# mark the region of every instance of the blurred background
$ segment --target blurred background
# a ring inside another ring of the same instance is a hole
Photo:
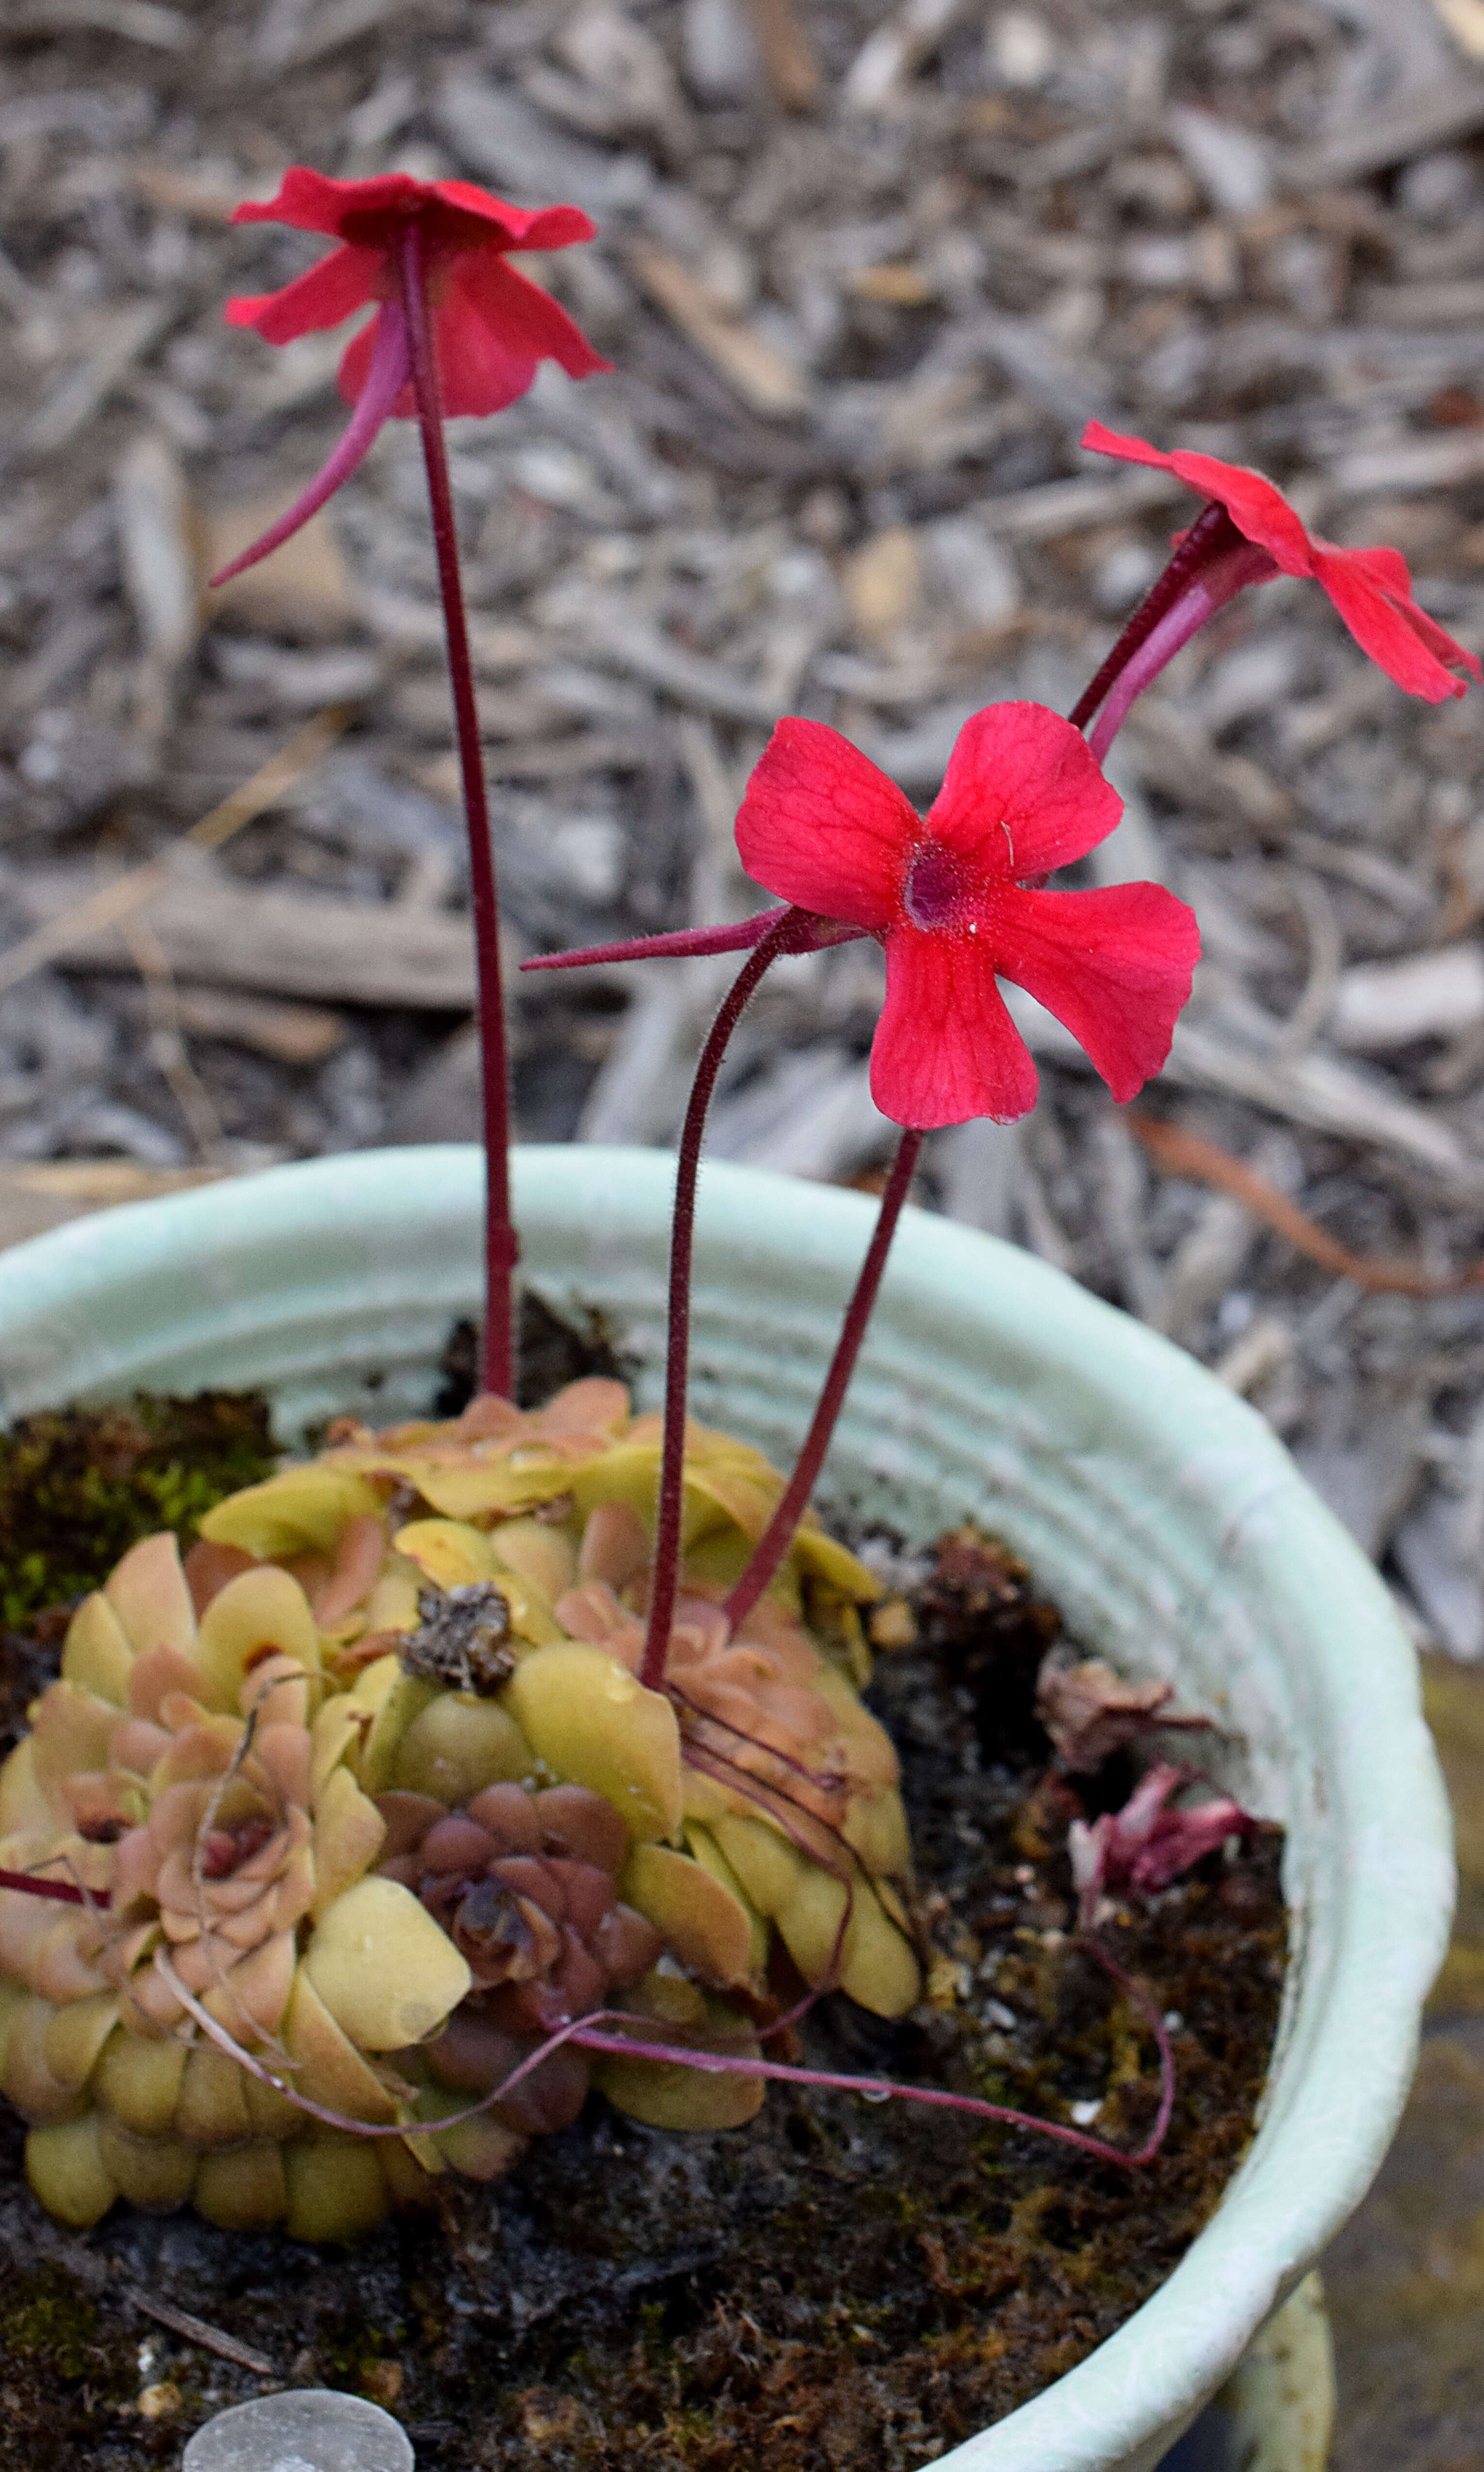
[[[273,349],[221,323],[223,298],[284,282],[323,244],[227,218],[296,159],[332,173],[469,177],[522,203],[575,200],[602,226],[595,247],[527,263],[619,366],[578,388],[553,369],[506,415],[451,431],[511,956],[756,908],[729,839],[741,785],[784,710],[842,728],[926,805],[964,715],[1005,696],[1070,706],[1196,503],[1166,479],[1081,455],[1088,416],[1267,469],[1333,539],[1399,545],[1427,610],[1484,651],[1484,0],[2,0],[0,79],[0,1238],[194,1177],[371,1144],[473,1138],[478,1096],[462,838],[416,432],[393,423],[325,518],[218,597],[200,580],[287,504],[340,434],[339,334]],[[1035,1117],[933,1136],[919,1199],[1031,1248],[1190,1348],[1263,1413],[1385,1573],[1420,1645],[1464,1827],[1466,1907],[1408,2127],[1380,2190],[1330,2262],[1341,2369],[1339,2472],[1484,2472],[1484,1288],[1468,1280],[1484,1248],[1484,698],[1417,705],[1362,658],[1315,587],[1281,582],[1233,606],[1138,706],[1109,763],[1126,817],[1079,880],[1160,877],[1196,904],[1208,956],[1168,1068],[1136,1111],[1119,1111],[1053,1023],[1025,1015],[1044,1076]],[[515,1092],[523,1139],[669,1143],[725,962],[526,982],[516,993]],[[734,1046],[711,1142],[725,1156],[869,1184],[890,1143],[866,1088],[880,959],[862,944],[781,964]]]

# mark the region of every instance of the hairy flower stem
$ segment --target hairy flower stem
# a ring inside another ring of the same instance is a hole
[[[664,1430],[648,1624],[640,1679],[647,1689],[659,1689],[663,1683],[678,1585],[683,1505],[683,1470],[689,1352],[690,1302],[697,1178],[706,1114],[729,1039],[759,983],[777,954],[789,948],[795,913],[789,911],[755,946],[721,1005],[698,1061],[680,1138],[671,1251]]]
[[[813,1420],[793,1472],[764,1534],[724,1606],[734,1631],[767,1586],[788,1551],[823,1462],[868,1324],[901,1210],[907,1197],[924,1135],[921,1130],[904,1129],[887,1184],[883,1193],[878,1219]]]
[[[1246,544],[1224,507],[1214,502],[1207,505],[1180,539],[1169,561],[1127,623],[1101,666],[1068,717],[1072,727],[1084,728],[1140,648],[1200,573],[1218,559]]]
[[[422,234],[412,220],[402,236],[400,255],[403,310],[427,475],[470,849],[471,905],[475,929],[483,1077],[483,1118],[486,1165],[485,1298],[481,1387],[508,1398],[513,1390],[512,1275],[519,1249],[510,1216],[508,1157],[509,1125],[508,1069],[499,944],[499,914],[489,817],[433,338],[425,283]]]

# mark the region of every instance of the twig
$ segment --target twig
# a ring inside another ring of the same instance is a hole
[[[280,2373],[275,2364],[261,2352],[172,2303],[150,2294],[131,2283],[121,2286],[124,2295],[145,2315],[187,2340],[264,2378],[277,2378]]]
[[[1358,1255],[1331,1235],[1274,1184],[1216,1144],[1177,1126],[1133,1111],[1125,1111],[1124,1122],[1165,1173],[1207,1183],[1234,1196],[1305,1257],[1371,1293],[1428,1297],[1453,1295],[1484,1284],[1484,1261],[1451,1276],[1436,1276],[1399,1260]]]
[[[294,735],[284,748],[182,836],[183,844],[213,852],[268,808],[336,742],[353,718],[354,706],[330,706]],[[115,923],[148,901],[168,880],[170,862],[168,856],[129,871],[64,916],[45,923],[0,958],[0,992],[8,990],[87,938]]]
[[[820,66],[792,0],[747,0],[768,85],[774,99],[785,110],[805,111],[816,101],[821,83]]]
[[[209,1093],[196,1071],[185,1045],[176,981],[162,946],[147,921],[132,915],[122,926],[143,986],[154,1061],[184,1117],[195,1147],[202,1158],[209,1161],[223,1139],[224,1126]]]

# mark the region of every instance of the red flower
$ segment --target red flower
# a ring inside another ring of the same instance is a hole
[[[213,582],[220,582],[255,561],[304,523],[355,468],[388,417],[414,417],[416,413],[402,303],[400,244],[411,224],[418,228],[444,416],[486,415],[504,408],[530,388],[541,359],[553,358],[575,379],[610,368],[554,299],[506,263],[510,250],[554,250],[594,237],[595,226],[574,205],[521,210],[460,179],[423,183],[402,173],[345,182],[297,165],[287,172],[275,200],[237,206],[235,223],[272,221],[336,237],[342,246],[276,293],[232,298],[224,312],[229,324],[251,327],[275,345],[338,323],[365,305],[377,303],[378,315],[348,344],[338,381],[356,416],[326,466],[284,518]]]
[[[882,1111],[903,1125],[923,1129],[984,1116],[1010,1121],[1035,1105],[1037,1073],[996,984],[1003,976],[1032,994],[1072,1032],[1119,1100],[1128,1100],[1164,1062],[1200,947],[1190,909],[1158,885],[1132,884],[1087,891],[1038,891],[1033,881],[1083,855],[1115,829],[1122,805],[1072,725],[1044,706],[1015,701],[983,709],[963,725],[939,796],[925,820],[885,774],[834,729],[810,721],[783,720],[751,778],[736,824],[738,850],[750,876],[790,903],[877,937],[885,948],[888,993],[872,1050],[871,1091]]]
[[[1406,560],[1391,547],[1344,549],[1309,532],[1277,487],[1258,472],[1195,452],[1162,453],[1138,438],[1119,435],[1094,419],[1083,433],[1082,446],[1100,453],[1171,471],[1194,491],[1225,508],[1236,529],[1272,559],[1272,571],[1315,580],[1322,585],[1359,646],[1402,687],[1433,702],[1465,693],[1468,676],[1484,682],[1480,660],[1454,640],[1414,602]]]

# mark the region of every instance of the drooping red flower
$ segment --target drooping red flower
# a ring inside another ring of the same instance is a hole
[[[229,324],[251,327],[275,345],[339,323],[362,307],[375,303],[378,314],[348,345],[338,372],[342,394],[356,410],[350,427],[320,474],[284,517],[213,582],[222,582],[275,547],[307,520],[359,464],[387,418],[416,416],[402,297],[401,244],[411,225],[417,227],[444,416],[482,416],[503,409],[530,388],[541,359],[552,358],[574,379],[609,368],[563,309],[506,261],[512,250],[551,250],[594,238],[595,226],[584,212],[567,203],[534,210],[520,209],[461,179],[421,182],[403,173],[345,182],[297,165],[289,170],[274,200],[237,206],[234,223],[272,221],[337,238],[342,247],[275,293],[229,299],[224,315]]]
[[[1464,694],[1469,678],[1484,682],[1484,666],[1415,603],[1407,561],[1392,547],[1344,548],[1311,533],[1276,486],[1257,471],[1192,451],[1161,452],[1140,438],[1119,434],[1094,419],[1080,441],[1089,450],[1170,471],[1195,492],[1225,509],[1237,533],[1273,561],[1269,570],[1318,581],[1357,643],[1403,689],[1434,702]],[[1263,580],[1248,572],[1241,582]]]
[[[1078,735],[1061,716],[1031,702],[1006,702],[974,714],[958,735],[940,796],[922,819],[896,784],[837,732],[813,721],[783,720],[750,779],[736,825],[738,850],[750,876],[789,902],[874,936],[884,944],[888,992],[871,1053],[871,1089],[878,1107],[901,1125],[926,1129],[985,1115],[1004,1122],[1027,1112],[1037,1098],[1037,1073],[996,983],[1001,976],[1029,992],[1070,1029],[1119,1100],[1128,1100],[1164,1062],[1200,948],[1193,913],[1161,886],[1142,882],[1079,892],[1037,889],[1036,880],[1087,853],[1116,827],[1122,806]]]

